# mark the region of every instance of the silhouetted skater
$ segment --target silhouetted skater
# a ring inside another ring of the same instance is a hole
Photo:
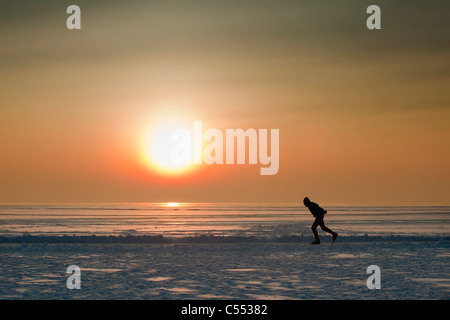
[[[324,216],[327,212],[327,211],[320,207],[317,203],[311,202],[309,198],[305,197],[303,201],[304,204],[309,210],[315,218],[315,220],[311,228],[315,238],[315,241],[310,244],[320,244],[320,240],[317,231],[317,226],[320,226],[322,230],[329,233],[333,236],[332,243],[334,243],[338,235],[338,234],[325,226],[324,221]]]

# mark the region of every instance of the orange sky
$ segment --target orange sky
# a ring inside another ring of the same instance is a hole
[[[25,7],[15,2],[3,5],[0,16],[0,38],[2,45],[0,64],[0,147],[0,201],[43,202],[136,202],[144,201],[295,202],[307,195],[322,202],[363,203],[450,203],[450,143],[449,44],[448,40],[449,22],[441,5],[429,6],[426,1],[413,1],[408,8],[385,1],[378,1],[383,13],[382,30],[370,31],[365,27],[367,1],[345,2],[283,1],[220,1],[176,2],[119,1],[101,2],[77,1],[82,11],[82,31],[68,31],[65,25],[67,3],[42,2]],[[143,160],[139,150],[143,134],[162,118],[186,122],[201,120],[205,128],[280,129],[280,169],[275,176],[260,176],[260,165],[203,165],[191,174],[167,178],[156,173]]]

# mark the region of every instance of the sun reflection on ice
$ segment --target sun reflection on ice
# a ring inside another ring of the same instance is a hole
[[[165,204],[168,206],[166,207],[178,207],[179,205],[179,203],[175,202],[169,202]]]

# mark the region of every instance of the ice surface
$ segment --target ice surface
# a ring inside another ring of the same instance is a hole
[[[298,205],[267,205],[187,204],[175,209],[153,204],[74,206],[0,206],[0,299],[450,299],[450,207],[327,207],[326,225],[340,233],[336,243],[331,244],[331,237],[318,230],[323,244],[311,246],[312,237],[311,232],[312,216]],[[367,269],[371,265],[378,265],[381,270],[381,290],[369,290],[366,285]],[[67,289],[66,282],[69,276],[66,271],[71,264],[81,268],[81,289]]]
[[[289,243],[172,243],[13,243],[0,244],[0,299],[446,299],[450,298],[449,239],[445,238],[424,239],[398,238],[393,241],[387,238],[382,241],[372,241],[368,238],[349,241],[343,237],[339,243],[311,246],[307,242]],[[68,290],[65,283],[70,274],[65,274],[68,265],[78,265],[81,270],[81,290]],[[366,285],[368,266],[374,264],[381,268],[381,290],[369,290]]]

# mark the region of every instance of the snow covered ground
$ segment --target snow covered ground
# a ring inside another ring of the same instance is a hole
[[[179,243],[70,243],[53,242],[33,243],[0,243],[0,299],[450,299],[450,241],[448,237],[422,238],[418,237],[374,238],[368,237],[350,238],[342,237],[332,246],[325,237],[321,246],[312,246],[307,239],[297,242],[255,242]],[[81,289],[67,289],[66,282],[69,276],[66,271],[69,265],[78,265],[81,270]],[[368,290],[366,280],[371,275],[365,272],[370,265],[378,265],[381,270],[381,289]]]
[[[319,230],[322,242],[320,246],[310,246],[312,215],[297,205],[197,204],[183,204],[176,208],[161,204],[96,205],[0,205],[0,299],[243,299],[450,299],[450,207],[446,206],[394,206],[329,207],[326,224],[341,235],[332,246],[330,237]],[[366,283],[368,277],[367,268],[372,265],[380,266],[381,273],[381,289],[368,290]],[[71,264],[81,268],[81,289],[67,289],[66,282],[70,275],[65,272]]]

